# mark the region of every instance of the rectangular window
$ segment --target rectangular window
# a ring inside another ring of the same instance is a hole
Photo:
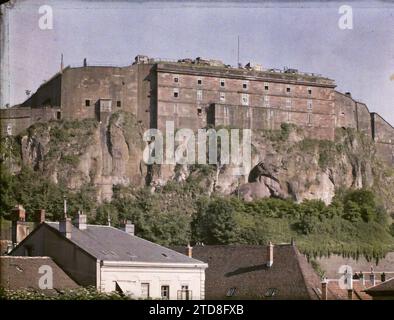
[[[174,77],[174,82],[177,83],[179,83],[179,77],[177,76]]]
[[[269,107],[269,96],[264,96],[264,105],[265,107]]]
[[[141,298],[148,299],[150,296],[150,284],[148,283],[141,283]]]
[[[264,90],[267,90],[265,91],[269,90],[269,86],[267,82],[264,82]]]
[[[90,101],[91,100],[87,99],[85,101],[85,106],[90,106]]]
[[[197,100],[201,101],[202,99],[202,90],[197,90]]]
[[[308,94],[311,95],[312,93],[312,89],[310,88],[306,89],[308,90]]]
[[[202,109],[203,108],[199,107],[198,106],[197,111],[198,116],[202,116]]]
[[[163,286],[161,286],[161,298],[164,300],[169,300],[170,296],[169,286],[165,285]]]
[[[224,92],[220,92],[220,102],[225,102],[225,93]]]
[[[174,98],[178,98],[179,96],[179,89],[175,88],[173,90],[173,96]]]
[[[290,93],[291,92],[291,88],[289,87],[287,87],[286,90],[287,93]]]
[[[246,90],[248,89],[248,84],[249,83],[245,82],[243,84],[243,89]]]
[[[241,97],[241,104],[246,106],[249,105],[249,95],[247,94],[242,94]]]
[[[121,101],[118,100],[117,103],[117,107],[121,107]]]
[[[189,290],[189,286],[187,285],[182,285],[181,288],[181,300],[190,300],[191,298],[191,292]]]
[[[225,87],[225,80],[224,79],[220,79],[220,87]]]
[[[309,100],[307,102],[307,110],[312,110],[313,107],[312,102],[313,101]]]
[[[198,85],[202,85],[202,79],[198,79],[197,82]]]

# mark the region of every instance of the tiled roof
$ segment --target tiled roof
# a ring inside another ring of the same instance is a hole
[[[346,289],[342,289],[339,284],[339,282],[336,278],[335,280],[329,280],[328,285],[329,292],[328,299],[331,300],[347,300],[349,299],[348,294],[348,290]],[[353,292],[352,299],[355,300],[371,300],[371,297],[364,292],[364,290],[372,285],[370,281],[369,280],[365,280],[364,284],[359,280],[353,280]]]
[[[383,293],[387,293],[394,294],[394,278],[392,278],[375,286],[368,288],[368,289],[364,291],[371,294]]]
[[[81,230],[73,226],[72,229],[71,241],[79,247],[97,259],[107,261],[129,261],[138,262],[161,263],[177,263],[202,264],[202,262],[191,258],[185,255],[141,238],[127,233],[111,226],[95,225],[88,225],[86,230]],[[59,229],[59,222],[45,222],[45,224],[58,231]]]
[[[297,249],[294,245],[274,245],[273,264],[270,268],[266,266],[267,246],[253,245],[212,245],[194,247],[192,252],[194,257],[209,264],[206,270],[206,299],[222,299],[234,292],[233,298],[244,299],[319,299],[320,279],[306,259]],[[173,247],[180,252],[185,252],[186,247]]]
[[[0,286],[10,290],[27,289],[40,290],[39,285],[39,279],[44,275],[39,273],[39,268],[44,265],[52,267],[53,283],[53,288],[59,290],[77,288],[78,286],[50,257],[28,257],[6,256],[0,256]]]

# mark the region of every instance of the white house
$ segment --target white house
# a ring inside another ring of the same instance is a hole
[[[43,221],[22,241],[9,254],[16,256],[49,256],[74,280],[80,285],[85,286],[94,285],[98,290],[107,292],[118,291],[136,298],[189,299],[205,299],[205,270],[208,266],[207,264],[195,259],[138,237],[134,235],[134,226],[127,222],[121,230],[110,226],[92,225],[87,224],[85,215],[79,214],[73,226],[70,218],[65,218],[58,222],[47,222]]]

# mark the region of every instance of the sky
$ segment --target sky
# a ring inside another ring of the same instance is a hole
[[[6,45],[2,45],[2,104],[8,103],[12,105],[23,102],[26,98],[26,90],[36,91],[39,86],[60,70],[61,53],[64,58],[64,65],[81,66],[85,57],[89,65],[114,65],[123,66],[131,64],[137,54],[144,54],[150,57],[172,59],[203,57],[221,60],[227,64],[237,65],[237,37],[240,37],[240,61],[244,64],[250,61],[261,64],[266,68],[292,67],[301,71],[317,73],[335,80],[339,91],[352,93],[353,98],[367,104],[371,112],[377,112],[394,126],[394,4],[390,1],[327,1],[323,2],[307,1],[225,1],[211,2],[193,1],[82,1],[20,0],[5,9],[5,22],[2,27],[6,34]],[[342,15],[338,9],[343,5],[351,6],[353,24],[352,29],[341,29],[338,24]],[[38,9],[44,5],[50,5],[53,13],[53,29],[40,29],[39,20],[45,14]]]

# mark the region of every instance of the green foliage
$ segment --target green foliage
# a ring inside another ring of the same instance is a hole
[[[0,200],[0,216],[7,217],[12,207],[17,204],[22,204],[28,213],[34,213],[36,210],[44,208],[46,210],[48,218],[56,220],[59,219],[63,211],[63,197],[67,196],[69,211],[73,214],[80,210],[82,210],[88,214],[92,212],[96,205],[95,196],[95,189],[90,186],[83,186],[78,192],[73,192],[64,186],[55,184],[51,182],[39,173],[34,171],[27,167],[23,167],[21,171],[16,175],[12,176],[6,173],[6,170],[1,172],[0,183],[2,190]]]

